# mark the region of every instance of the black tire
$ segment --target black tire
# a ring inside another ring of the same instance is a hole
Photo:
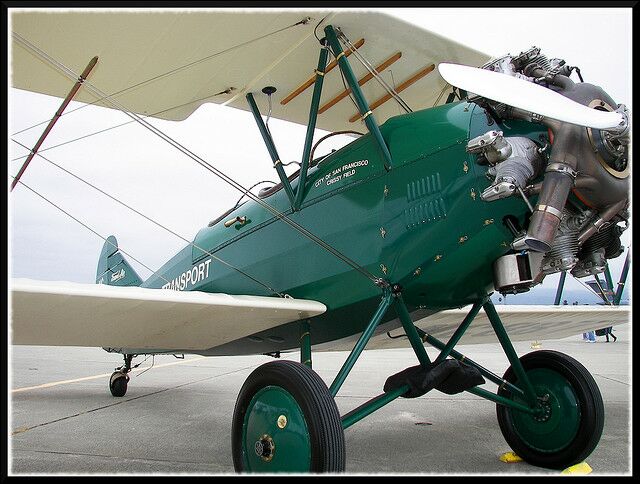
[[[310,450],[310,466],[304,472],[324,473],[331,472],[343,472],[345,468],[345,448],[344,433],[338,408],[324,381],[312,369],[298,362],[283,360],[266,363],[254,370],[247,379],[239,393],[234,411],[232,429],[232,449],[234,465],[237,472],[253,472],[247,453],[251,451],[247,442],[243,440],[245,423],[249,418],[247,411],[257,393],[265,389],[277,389],[290,395],[295,401],[308,431],[305,435],[308,439]],[[286,468],[278,467],[272,471],[263,469],[259,472],[297,472]],[[275,454],[279,451],[277,436],[274,434]],[[256,433],[252,438],[257,437],[262,431]]]
[[[558,393],[558,402],[564,402],[564,409],[569,411],[570,418],[552,420],[553,415],[545,422],[539,423],[534,418],[514,409],[498,404],[497,415],[500,428],[505,439],[515,453],[532,465],[554,469],[564,469],[581,462],[594,450],[600,439],[604,424],[604,406],[601,394],[593,378],[586,368],[570,356],[556,351],[536,351],[523,356],[520,360],[528,376],[544,373],[552,378],[547,380],[543,378],[532,382],[539,397],[546,393]],[[515,373],[511,367],[504,373],[504,379],[512,383],[518,383]],[[567,397],[563,401],[562,392],[552,389],[552,380],[565,389]],[[508,390],[500,388],[497,394],[509,398],[513,397]],[[544,438],[548,442],[541,446],[532,445],[528,437],[537,442]],[[529,430],[537,427],[540,435],[535,435]],[[563,426],[571,428],[571,432],[563,432]],[[563,442],[554,448],[554,442]],[[554,400],[557,396],[552,394],[550,401]],[[568,401],[575,401],[574,405],[569,405]],[[545,390],[545,380],[549,382]]]
[[[129,378],[127,374],[117,371],[112,374],[110,378],[109,387],[111,394],[115,397],[122,397],[126,394]]]

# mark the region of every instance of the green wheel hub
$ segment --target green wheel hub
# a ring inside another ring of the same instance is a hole
[[[278,386],[267,386],[258,391],[249,403],[244,419],[242,441],[245,469],[250,472],[308,472],[311,464],[311,439],[303,411],[290,393]]]
[[[574,389],[564,377],[555,371],[545,368],[536,368],[528,371],[527,374],[540,400],[540,410],[534,415],[526,414],[522,412],[512,411],[513,427],[516,434],[531,448],[544,453],[552,453],[563,449],[570,445],[578,433],[581,419],[581,414],[579,401]],[[520,403],[527,404],[522,399]]]
[[[601,394],[594,379],[585,367],[568,355],[556,351],[540,350],[525,355],[519,359],[534,392],[537,396],[537,407],[534,413],[523,412],[506,405],[497,404],[497,416],[500,429],[507,442],[514,452],[532,465],[554,469],[563,469],[583,461],[596,447],[601,437],[604,424],[604,406]],[[512,365],[506,370],[503,379],[518,386],[518,378]],[[509,390],[500,387],[497,394],[527,404]]]
[[[234,412],[232,428],[232,452],[235,470],[239,472],[262,473],[308,473],[343,472],[345,465],[344,433],[338,408],[324,381],[310,368],[298,362],[283,360],[266,363],[260,366],[251,373],[240,390]]]

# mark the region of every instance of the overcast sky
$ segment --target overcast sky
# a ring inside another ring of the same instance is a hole
[[[632,104],[631,9],[480,9],[459,8],[455,9],[380,9],[493,56],[509,53],[516,54],[536,44],[550,58],[559,57],[580,68],[585,81],[602,86],[618,103]],[[240,194],[134,123],[69,145],[43,152],[45,156],[191,240],[199,228],[235,203]],[[95,281],[96,262],[104,241],[21,186],[9,196],[10,276],[46,280],[62,280],[91,283]],[[36,157],[29,166],[23,181],[104,236],[115,234],[120,246],[155,270],[183,246],[184,242],[118,205]],[[207,103],[186,120],[178,123],[154,120],[155,125],[247,187],[260,180],[278,180],[251,113]],[[43,149],[82,135],[129,121],[123,113],[103,108],[89,107],[61,119],[47,139]],[[61,99],[9,89],[9,134],[49,118],[60,105]],[[270,126],[283,161],[300,160],[306,127],[271,119]],[[14,144],[11,138],[31,147],[40,135],[42,127],[9,137],[9,161],[28,152]],[[624,260],[623,256],[610,263],[614,279],[618,277]],[[16,175],[23,159],[9,162],[9,174]],[[556,287],[558,275],[546,277],[544,287]],[[151,275],[149,271],[132,262],[143,279]],[[582,288],[579,283],[568,277],[566,288]],[[631,238],[629,229],[623,236],[624,245],[629,247]],[[66,110],[78,106],[73,102]]]

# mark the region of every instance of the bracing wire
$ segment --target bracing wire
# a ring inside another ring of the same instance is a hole
[[[574,279],[580,283],[582,285],[591,293],[600,299],[603,297],[590,287],[578,278],[574,277]]]
[[[382,77],[371,64],[355,47],[342,31],[338,29],[338,36],[352,51],[355,57],[376,80],[394,99],[406,113],[414,112],[402,98]]]
[[[42,195],[32,188],[30,187],[21,180],[18,180],[18,182],[27,189],[48,203],[53,206],[66,215],[102,239],[106,242],[108,241],[107,238],[102,235],[83,222],[72,215],[50,200]],[[154,274],[158,273],[152,269],[129,253],[121,248],[117,248],[122,252],[148,270]],[[162,276],[159,274],[157,275],[161,278],[168,283],[171,282]],[[11,176],[12,179],[16,177]]]
[[[85,180],[59,165],[37,152],[37,155],[52,165],[106,196],[107,197],[123,206],[168,232],[186,242],[193,247],[201,251],[205,254],[210,256],[224,265],[240,273],[280,297],[284,297],[284,295],[270,287],[270,286],[220,258],[189,240],[167,227],[144,214],[127,204],[109,194],[98,187]],[[26,148],[27,147],[14,140],[11,140],[18,144]],[[166,282],[170,282],[163,277],[158,274]],[[158,273],[152,270],[154,276]]]
[[[612,305],[614,304],[610,301],[606,295],[604,290],[599,280],[596,275],[595,281],[597,286],[600,292],[600,296],[607,305]]]
[[[445,92],[451,87],[453,87],[449,84],[447,82],[437,97],[433,105],[434,108],[440,101]]]
[[[129,121],[93,132],[82,136],[53,145],[43,149],[39,149],[37,153],[41,153],[47,151],[84,139],[136,122],[136,120],[134,119]],[[182,104],[173,106],[142,117],[142,119],[153,117],[166,112],[211,98],[212,97],[229,93],[235,88],[228,88],[228,89]],[[12,159],[11,162],[23,159],[30,155],[29,153]]]
[[[281,220],[324,249],[347,264],[359,273],[377,285],[386,284],[385,282],[309,231],[295,222],[279,211],[256,196],[247,191],[243,186],[221,171],[148,122],[133,112],[129,112],[126,108],[89,82],[85,81],[86,88],[97,97],[101,97],[115,107],[176,149],[181,152],[231,186],[243,193]],[[77,78],[76,74],[66,66],[59,62],[31,43],[14,32],[13,37],[41,58],[73,79]]]

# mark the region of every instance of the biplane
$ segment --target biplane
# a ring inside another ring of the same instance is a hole
[[[234,411],[231,442],[235,469],[240,472],[339,472],[345,470],[345,430],[396,398],[415,398],[435,389],[451,395],[467,391],[496,403],[498,424],[507,442],[516,453],[532,465],[561,469],[582,461],[597,447],[604,424],[603,400],[593,377],[578,361],[563,353],[541,350],[518,357],[511,342],[539,337],[562,338],[603,325],[628,323],[628,311],[621,307],[494,306],[489,295],[526,292],[558,271],[580,277],[603,272],[607,261],[621,255],[620,235],[629,221],[629,112],[600,87],[574,79],[580,70],[561,59],[550,59],[536,46],[522,53],[495,58],[386,15],[368,12],[218,12],[26,11],[12,15],[12,85],[17,88],[120,110],[166,143],[247,197],[211,221],[170,260],[143,282],[114,236],[106,237],[97,265],[96,284],[13,280],[10,316],[12,344],[92,346],[123,355],[125,361],[108,380],[113,397],[124,397],[134,356],[157,354],[242,355],[300,351],[300,361],[273,360],[252,372],[240,390]],[[254,193],[155,127],[149,118],[183,120],[206,101],[251,111],[279,181]],[[334,400],[364,348],[412,348],[418,364],[388,378],[380,395],[341,416]],[[268,124],[270,116],[308,126],[298,170],[287,174]],[[497,338],[511,365],[501,377],[454,350],[459,343],[491,342]],[[329,386],[312,368],[312,351],[348,350],[345,362]],[[321,155],[318,148],[327,137],[350,132],[354,139],[341,148]],[[26,162],[11,188],[28,189]],[[480,387],[486,380],[498,385],[495,393]],[[315,128],[331,132],[314,143]],[[393,65],[394,81],[385,74]],[[429,356],[425,342],[437,350]]]

